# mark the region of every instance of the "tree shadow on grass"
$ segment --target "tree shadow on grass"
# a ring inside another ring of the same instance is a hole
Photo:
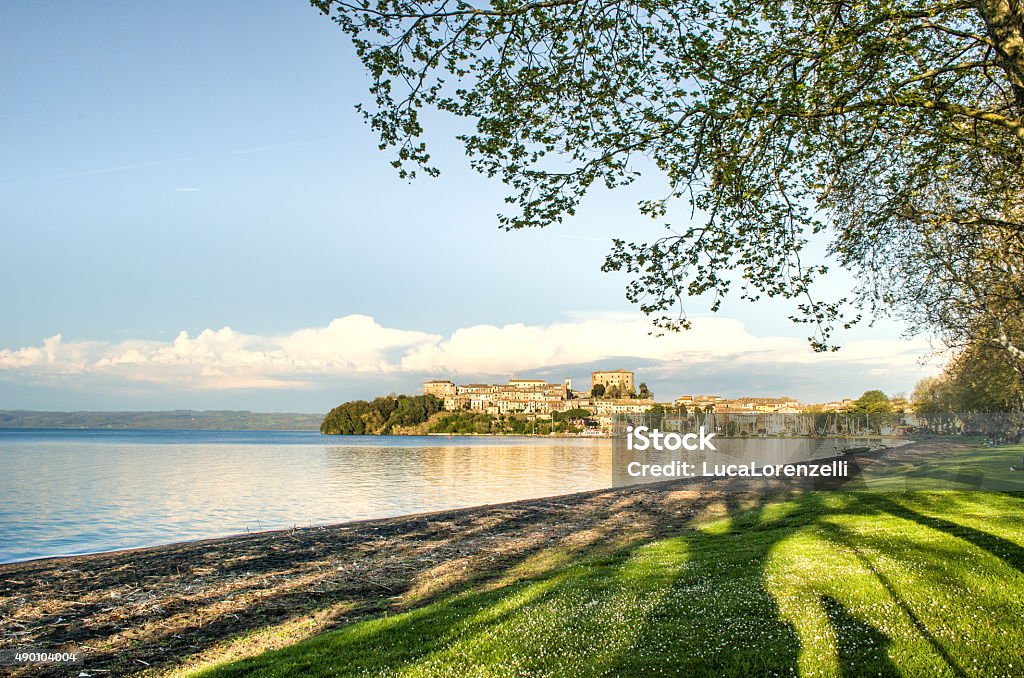
[[[562,507],[567,519],[560,538],[546,538],[517,547],[484,569],[469,567],[458,576],[430,588],[426,595],[417,596],[412,606],[415,613],[439,599],[454,600],[462,610],[468,604],[488,607],[502,600],[503,595],[516,595],[515,582],[527,578],[533,581],[544,581],[556,571],[577,560],[613,561],[640,544],[663,537],[680,528],[680,503],[664,502],[665,493],[657,490],[639,490],[614,496],[614,501],[597,509],[583,505]],[[524,530],[535,530],[545,523],[539,518],[522,522],[521,507],[510,516],[493,522],[490,529],[495,532],[507,531],[521,537]],[[402,656],[357,644],[345,651],[345,656],[356,657],[368,652],[378,660],[385,657],[400,663]],[[396,595],[411,591],[426,573],[422,571],[379,596],[385,603]],[[401,643],[395,647],[412,648],[420,655],[429,654],[440,648],[434,640],[421,638],[413,634],[415,641]],[[683,501],[687,516],[700,511],[715,499],[713,493]],[[286,612],[293,601],[290,595],[268,596],[263,605]],[[445,630],[449,613],[441,608],[428,612],[428,624]],[[452,589],[472,589],[481,594],[496,590],[493,598],[479,598],[475,595],[452,595]],[[404,636],[406,627],[399,622],[392,621],[399,626],[387,626],[386,634]],[[450,538],[457,542],[465,537],[461,531],[453,529]],[[585,539],[570,527],[581,524],[585,527]],[[587,520],[579,524],[573,517],[577,513],[586,513]],[[294,606],[290,611],[291,619],[301,615],[302,609]],[[662,511],[651,507],[660,502]],[[555,532],[548,521],[548,533]],[[487,627],[480,625],[480,631],[485,632]]]
[[[1024,547],[1008,539],[952,521],[923,514],[882,494],[872,494],[868,500],[871,505],[886,513],[914,522],[924,527],[941,531],[968,542],[1002,560],[1024,574]]]
[[[550,660],[549,652],[571,653],[570,644],[586,638],[552,638],[554,632],[595,621],[587,616],[601,613],[600,605],[591,605],[597,599],[622,593],[603,586],[604,573],[627,569],[631,555],[640,547],[633,545],[613,552],[604,550],[594,565],[576,566],[496,589],[457,594],[404,613],[370,620],[273,652],[217,668],[201,675],[221,678],[239,676],[328,676],[390,673],[413,668],[429,675],[443,672],[453,676],[484,671],[492,675],[532,674]],[[583,671],[577,675],[596,675],[602,660],[592,655],[576,668]],[[478,650],[474,657],[452,649],[460,642]]]
[[[774,494],[721,496],[724,518],[714,524],[684,525],[666,512],[650,509],[649,537],[618,544],[597,538],[573,550],[570,563],[539,571],[531,578],[495,588],[480,586],[461,594],[446,594],[409,612],[358,623],[284,649],[214,669],[206,676],[257,676],[391,674],[408,671],[420,675],[488,675],[627,676],[647,674],[701,676],[789,675],[800,670],[801,652],[814,651],[780,607],[766,568],[776,547],[801,534],[824,538],[812,549],[852,549],[860,566],[873,575],[919,633],[957,675],[964,675],[955,658],[929,631],[884,572],[859,550],[865,539],[830,521],[834,516],[921,515],[887,497],[809,492],[785,504],[773,503],[788,498]],[[891,638],[829,594],[801,588],[797,597],[810,603],[832,629],[835,666],[843,676],[900,674],[890,656]],[[930,520],[926,526],[941,529],[954,523]]]
[[[888,576],[879,569],[871,559],[866,556],[862,548],[864,540],[837,525],[829,523],[822,523],[822,530],[831,537],[848,548],[856,557],[862,567],[870,572],[909,621],[919,636],[925,639],[956,676],[963,676],[967,675],[959,663],[945,646],[920,618],[911,605],[899,592]]]
[[[517,586],[512,589],[479,594],[458,596],[444,604],[432,604],[399,615],[387,616],[346,627],[338,631],[318,636],[300,644],[227,665],[202,674],[221,677],[254,675],[267,676],[306,676],[311,678],[344,675],[372,674],[387,668],[394,669],[419,662],[445,649],[454,639],[465,633],[486,634],[528,605],[543,599],[559,580],[553,579],[549,581]]]
[[[850,614],[844,605],[830,596],[820,596],[820,602],[835,633],[837,656],[840,672],[844,678],[857,678],[864,675],[881,676],[898,676],[902,674],[888,656],[887,649],[891,644],[891,640],[877,629]]]
[[[788,675],[798,669],[800,642],[795,627],[784,619],[762,576],[764,564],[773,546],[802,527],[800,520],[784,513],[769,516],[766,507],[769,497],[761,495],[752,506],[744,504],[740,495],[730,495],[726,500],[727,516],[708,531],[694,530],[683,537],[690,557],[661,601],[646,617],[634,642],[621,656],[609,675],[642,675],[648,673],[694,676]]]
[[[865,516],[884,514],[910,519],[920,515],[887,497],[875,494],[810,492],[800,497],[792,514],[780,513],[763,504],[747,509],[731,501],[729,530],[707,533],[698,531],[685,537],[694,556],[660,604],[644,621],[644,629],[611,674],[616,675],[641,675],[645,673],[703,676],[782,675],[799,672],[802,646],[801,633],[784,617],[769,587],[766,566],[773,548],[800,532],[825,537],[816,548],[828,549],[830,541],[854,553],[862,570],[871,573],[910,622],[918,635],[927,642],[955,676],[967,675],[954,655],[927,627],[890,579],[861,550],[863,539],[828,521],[833,516]],[[843,676],[876,675],[901,675],[889,652],[893,641],[883,631],[851,613],[835,596],[819,594],[813,598],[833,629],[836,667]],[[1007,540],[946,521],[935,519],[923,524],[965,537],[983,548],[1008,550]],[[717,572],[713,590],[703,585],[703,572]],[[742,537],[742,548],[730,549],[729,539]],[[815,652],[813,643],[806,650]]]
[[[595,546],[577,553],[579,564],[498,590],[460,594],[402,615],[363,623],[272,653],[213,670],[211,676],[357,675],[413,670],[428,675],[638,675],[650,671],[682,675],[716,675],[787,674],[796,668],[800,644],[794,628],[781,616],[761,577],[763,562],[773,545],[806,523],[775,511],[767,516],[763,495],[751,506],[732,496],[725,502],[727,529],[719,531],[683,530],[678,535],[639,541],[610,552]]]
[[[529,663],[530,644],[540,638],[550,638],[569,622],[594,625],[592,629],[562,640],[566,643],[579,642],[600,631],[604,602],[631,591],[640,597],[648,580],[630,575],[631,561],[644,546],[684,529],[678,514],[666,503],[661,511],[646,509],[640,519],[652,521],[638,532],[645,537],[620,538],[614,532],[621,527],[614,514],[599,522],[589,540],[564,546],[557,543],[523,550],[504,563],[503,570],[463,580],[464,587],[473,589],[462,594],[438,593],[425,599],[412,611],[351,625],[291,647],[218,669],[215,675],[247,675],[253,672],[262,675],[331,675],[340,672],[348,674],[429,663],[458,640],[503,635],[509,660]],[[624,495],[619,508],[660,496],[641,491]],[[508,573],[538,557],[542,566],[528,568],[532,576],[508,579]],[[532,636],[521,636],[518,632],[529,625],[531,619],[540,623],[550,620],[553,624]],[[687,502],[690,513],[701,510],[719,499],[710,495]],[[567,558],[553,558],[553,567],[545,567],[547,553],[564,551]],[[623,586],[623,591],[607,588],[610,581]],[[508,623],[510,615],[522,617],[513,624]],[[501,665],[501,657],[491,657],[495,665]],[[444,661],[450,666],[456,659],[448,656]],[[591,670],[600,662],[588,662]]]

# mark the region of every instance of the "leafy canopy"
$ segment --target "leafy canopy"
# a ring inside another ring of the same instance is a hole
[[[924,379],[916,385],[913,395],[915,410],[920,413],[1024,413],[1024,388],[1012,365],[1010,356],[986,343],[975,343],[959,353],[946,367],[941,375]]]
[[[864,393],[854,404],[849,411],[856,414],[880,414],[892,412],[892,405],[889,398],[881,390],[869,390]]]
[[[1017,0],[626,0],[494,0],[477,4],[464,0],[312,0],[348,34],[373,79],[372,102],[363,112],[385,147],[397,148],[396,164],[403,176],[436,172],[422,138],[421,110],[433,108],[472,120],[476,131],[461,137],[474,169],[508,184],[510,210],[498,218],[505,229],[551,225],[572,214],[592,186],[623,187],[652,167],[665,179],[665,190],[640,204],[643,214],[670,221],[665,236],[648,243],[617,238],[603,268],[632,274],[626,295],[666,330],[690,327],[681,301],[708,293],[714,311],[729,292],[745,298],[780,297],[791,301],[793,321],[811,324],[811,345],[828,350],[833,328],[860,320],[859,310],[917,312],[918,292],[946,263],[931,245],[938,234],[954,232],[960,240],[989,242],[1019,231],[1024,221],[1024,10]],[[858,285],[846,299],[819,299],[813,291],[831,259],[856,274]],[[807,244],[821,238],[829,256],[813,258]]]

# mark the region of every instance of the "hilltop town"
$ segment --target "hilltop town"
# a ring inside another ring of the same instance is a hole
[[[656,407],[691,412],[697,410],[726,414],[761,413],[797,413],[813,411],[844,411],[854,404],[852,399],[823,403],[809,404],[785,397],[776,398],[756,397],[727,398],[713,395],[683,395],[671,401],[658,402],[644,383],[635,384],[634,372],[622,369],[592,372],[589,390],[574,390],[569,376],[557,384],[538,379],[511,379],[505,384],[472,384],[460,385],[450,380],[429,380],[423,384],[423,395],[433,395],[444,402],[443,409],[449,412],[472,412],[494,416],[520,415],[539,420],[550,420],[560,413],[588,411],[604,431],[610,428],[614,414],[642,414]]]

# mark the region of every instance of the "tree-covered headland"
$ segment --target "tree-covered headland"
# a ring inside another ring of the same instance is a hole
[[[321,433],[326,434],[361,435],[382,435],[391,433],[397,428],[414,426],[426,422],[429,418],[443,409],[443,401],[432,395],[409,396],[407,395],[379,397],[371,401],[359,400],[344,403],[332,409],[326,416],[320,426]]]
[[[371,401],[359,400],[344,403],[330,410],[319,427],[322,434],[361,435],[384,435],[409,432],[422,433],[468,435],[476,434],[507,435],[546,435],[554,433],[581,433],[586,427],[599,425],[589,410],[579,408],[552,414],[550,420],[539,420],[533,415],[518,413],[498,415],[467,411],[443,412],[443,400],[431,395],[413,396],[400,395],[379,397]]]

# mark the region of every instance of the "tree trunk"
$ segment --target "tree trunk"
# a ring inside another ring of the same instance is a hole
[[[1013,88],[1017,106],[1017,117],[1024,120],[1024,0],[979,0],[978,8],[986,24],[989,35],[999,56],[1000,65],[1007,73]]]
[[[1003,325],[1003,323],[997,320],[996,323],[997,336],[994,338],[994,342],[1005,350],[1010,357],[1015,370],[1020,374],[1024,375],[1024,351],[1015,345],[1010,339]]]

